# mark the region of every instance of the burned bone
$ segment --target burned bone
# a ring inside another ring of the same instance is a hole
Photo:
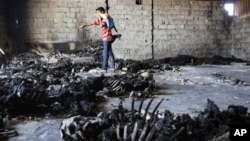
[[[105,78],[103,84],[104,82],[104,88],[105,86],[108,90],[115,91],[123,91],[124,87],[123,89],[122,82],[119,78],[117,80],[114,76],[114,78]]]
[[[109,133],[109,131],[107,131],[111,129],[106,128],[107,124],[102,124],[104,119],[106,122],[105,117],[103,120],[102,117],[98,116],[95,118],[85,118],[81,116],[74,116],[63,120],[60,127],[61,138],[67,141],[70,139],[70,141],[83,140],[88,140],[93,141],[98,139],[99,138],[107,140],[107,136],[103,136],[107,134],[108,133],[101,133],[104,135],[99,135],[100,131],[104,131]],[[97,135],[98,136],[93,136],[93,135]],[[112,132],[112,127],[111,130]]]
[[[197,58],[195,57],[194,57],[187,55],[177,55],[179,56],[170,59],[168,63],[171,65],[176,66],[183,66],[189,64],[194,64],[192,63],[196,62]]]
[[[12,62],[4,67],[5,78],[0,80],[0,104],[7,108],[12,113],[17,113],[48,112],[67,112],[72,110],[76,103],[77,110],[73,114],[96,114],[95,108],[92,110],[91,106],[95,107],[96,99],[96,92],[105,88],[109,89],[110,96],[129,95],[130,92],[134,92],[141,96],[137,100],[146,98],[154,90],[154,81],[146,79],[139,75],[145,71],[140,70],[156,69],[165,70],[172,67],[169,63],[170,59],[136,61],[130,60],[122,60],[119,67],[125,68],[134,73],[130,76],[126,75],[111,77],[96,77],[84,79],[75,75],[82,70],[86,71],[97,66],[88,64],[72,64],[71,60],[60,53],[57,52],[49,57],[51,57],[48,63],[34,58],[39,58],[39,56],[25,55],[14,58]],[[142,130],[145,134],[140,138],[154,140],[158,136],[169,140],[182,126],[186,128],[176,137],[176,140],[201,140],[209,139],[216,134],[216,138],[220,135],[224,134],[224,131],[228,131],[228,126],[230,122],[239,120],[243,123],[248,123],[248,119],[249,115],[245,114],[245,108],[236,107],[230,107],[228,111],[221,113],[215,105],[210,103],[211,107],[194,119],[183,115],[176,119],[172,118],[170,113],[165,112],[164,116],[158,116],[157,110],[153,110],[150,117],[150,110],[139,110],[139,112],[134,109],[132,113],[124,108],[124,115],[117,109],[105,114],[106,116],[81,120],[81,126],[75,130],[75,136],[83,137],[90,140],[110,138],[116,140],[116,128],[120,134],[119,138],[124,139],[129,139],[138,140]],[[87,48],[89,54],[100,55],[95,58],[100,58],[101,49],[89,47]],[[142,111],[146,111],[147,116],[153,119],[146,121],[148,128],[142,123],[145,115],[141,115]],[[183,64],[198,63],[191,56],[186,59]],[[96,134],[96,137],[90,137],[89,134]],[[214,129],[211,134],[207,128]],[[52,59],[57,59],[53,64]],[[140,95],[145,91],[145,96]],[[127,120],[121,120],[121,117],[125,118]],[[121,128],[117,128],[118,123]],[[201,136],[207,136],[205,139]],[[136,101],[137,97],[133,97]],[[22,59],[23,56],[27,59]],[[122,125],[121,121],[125,122]],[[95,133],[92,131],[98,131]]]
[[[199,58],[187,55],[178,55],[178,56],[171,58],[167,58],[166,57],[165,62],[168,63],[173,66],[182,66],[190,64],[191,65],[198,65],[205,64],[222,65],[228,65],[232,62],[244,62],[246,61],[236,58],[227,58],[217,55],[213,56],[210,58]]]
[[[155,126],[149,122],[143,123],[140,122],[145,119],[142,118],[147,114],[145,111],[145,115],[140,115],[135,117],[135,122],[130,123],[132,117],[131,114],[126,114],[130,111],[123,109],[122,103],[120,103],[118,109],[114,110],[110,113],[109,114],[101,113],[95,118],[89,118],[89,122],[85,122],[84,127],[94,127],[99,129],[100,130],[95,130],[96,136],[98,136],[99,141],[100,140],[104,140],[108,139],[113,140],[125,140],[130,138],[133,140],[143,140],[146,138],[148,139],[153,137],[154,133],[157,130],[151,128]],[[62,122],[61,129],[61,133],[66,133],[72,127],[68,126],[73,124],[73,120],[66,119]],[[89,128],[82,128],[82,124],[81,126],[79,123],[77,128],[75,127],[74,129],[82,129],[84,130],[80,130],[82,135],[87,135],[87,133],[91,132],[92,128],[88,129]],[[74,138],[76,133],[80,133],[79,132],[78,130],[68,134],[70,133],[66,134],[72,138]],[[86,140],[93,140],[93,138],[88,137],[84,136]],[[115,118],[109,118],[111,117],[106,115],[111,115],[111,114],[115,115]],[[152,100],[149,102],[147,107],[149,107]],[[69,121],[71,123],[69,124],[64,124]],[[112,121],[115,119],[116,123]],[[95,122],[90,122],[92,121],[97,121]],[[150,129],[150,131],[146,130]],[[82,122],[85,121],[84,119]],[[101,118],[104,117],[106,118]],[[124,120],[127,119],[129,120]],[[107,124],[102,124],[105,123]],[[141,136],[136,136],[139,135]]]
[[[143,118],[143,122],[147,121],[146,120],[146,119],[148,112],[150,106],[153,101],[153,97],[149,102],[145,110],[145,112]]]
[[[246,115],[248,110],[249,109],[243,106],[230,105],[227,110],[229,110],[227,111],[233,114],[242,115]]]
[[[228,106],[225,116],[230,117],[230,118],[231,119],[226,121],[233,125],[249,125],[250,123],[249,115],[248,114],[250,113],[247,113],[248,109],[248,108],[245,107],[240,105],[232,105]]]
[[[135,61],[129,60],[127,61],[126,62],[125,67],[126,67],[129,69],[127,70],[133,73],[139,72],[137,71],[140,70],[146,66],[140,61]]]
[[[89,102],[82,100],[81,101],[72,103],[71,114],[74,115],[95,115],[97,112],[97,108],[95,103],[93,102]]]
[[[155,115],[157,110],[162,102],[164,101],[163,97],[158,104],[157,104],[152,113],[152,115]],[[154,120],[156,120],[155,116],[153,116],[154,118]]]
[[[243,80],[238,79],[232,76],[223,75],[218,73],[215,73],[211,75],[215,77],[219,79],[217,80],[224,82],[222,83],[227,83],[231,85],[247,86],[250,86],[250,82],[247,82]]]
[[[141,101],[140,105],[139,106],[138,114],[140,115],[141,113],[143,104],[145,99],[143,98]]]
[[[124,111],[125,113],[122,102],[121,100],[118,106],[119,111],[120,115],[120,119],[122,120],[120,120],[122,125],[124,125],[127,119],[126,119],[125,115]]]
[[[154,124],[153,126],[150,130],[145,140],[146,141],[150,141],[155,133],[156,129]]]
[[[204,112],[204,115],[208,116],[209,117],[216,118],[220,111],[219,110],[218,106],[217,105],[216,106],[214,102],[209,99],[207,101],[207,105]],[[208,114],[206,115],[206,113],[210,113]]]
[[[132,122],[136,121],[135,120],[134,113],[134,105],[135,101],[133,97],[132,99],[131,110],[132,114],[131,112],[132,116]]]
[[[82,117],[78,116],[74,116],[76,117],[73,117],[63,120],[61,124],[60,129],[61,138],[65,140],[66,141],[76,140],[80,139],[84,139],[84,138],[80,136],[78,132],[75,131],[78,129],[78,124],[79,124],[81,119],[80,118]]]
[[[152,90],[148,88],[147,88],[145,89],[143,90],[145,91],[131,91],[131,94],[130,92],[129,97],[134,99],[137,100],[142,100],[144,98],[148,98],[152,96]]]
[[[138,99],[144,97],[148,97],[153,92],[154,88],[155,85],[154,80],[146,80],[142,79],[139,75],[131,78],[126,76],[127,75],[124,75],[120,76],[106,77],[103,82],[104,84],[104,94],[110,96],[124,96],[137,97]]]
[[[234,58],[225,58],[221,56],[214,56],[210,58],[199,58],[187,55],[178,55],[178,56],[170,58],[166,58],[155,60],[150,59],[141,61],[130,60],[126,60],[118,59],[116,65],[117,63],[117,69],[120,70],[128,71],[134,73],[136,73],[140,70],[154,69],[163,70],[174,70],[172,69],[176,66],[193,65],[211,64],[216,65],[228,65],[232,62],[247,62],[245,61],[240,59]]]
[[[18,132],[12,129],[13,130],[10,130],[0,131],[0,139],[3,140],[9,140],[7,139],[18,135]]]
[[[214,56],[210,58],[205,61],[206,64],[223,65],[228,65],[232,62],[246,62],[242,60],[237,58],[231,57],[225,57],[227,58],[217,55]]]
[[[91,101],[95,101],[96,97],[95,93],[103,88],[102,83],[103,77],[99,77],[89,78],[83,80],[77,76],[71,76],[70,71],[66,75],[64,72],[57,70],[58,66],[52,69],[57,71],[62,74],[56,76],[54,71],[46,71],[47,76],[41,73],[37,73],[34,71],[24,73],[18,77],[7,78],[7,81],[3,79],[1,81],[2,87],[4,91],[0,93],[0,102],[7,107],[11,114],[16,114],[35,113],[54,112],[58,113],[60,108],[61,110],[62,112],[64,108],[70,108],[71,103],[73,103],[76,99],[80,101],[83,100]],[[60,103],[60,107],[56,109],[54,103]],[[42,70],[35,70],[39,72]],[[56,85],[58,88],[54,89]],[[67,64],[66,62],[61,64]],[[83,113],[88,113],[87,111]],[[60,75],[63,74],[63,76]]]
[[[69,58],[65,57],[62,53],[58,52],[53,52],[47,55],[48,59],[44,61],[45,60],[38,60],[42,57],[34,54],[22,54],[15,57],[12,62],[5,67],[7,71],[8,68],[12,75],[6,79],[1,79],[1,87],[0,102],[6,107],[8,107],[9,111],[16,114],[21,113],[30,113],[37,112],[41,113],[46,112],[53,112],[57,113],[66,109],[66,111],[70,111],[72,103],[77,102],[84,100],[88,102],[95,101],[96,97],[95,93],[103,88],[103,81],[104,77],[90,78],[83,80],[79,77],[74,75],[76,72],[80,72],[83,64],[73,65]],[[126,76],[122,76],[122,81],[114,79],[114,83],[109,83],[113,87],[112,91],[113,90],[123,93],[120,95],[130,94],[125,91],[137,90],[146,91],[150,94],[153,84],[139,78],[127,78]],[[95,50],[95,48],[87,48],[90,50]],[[53,63],[53,59],[57,60]],[[21,62],[17,60],[23,60]],[[94,67],[90,66],[89,68]]]
[[[145,80],[153,80],[153,73],[149,71],[147,71],[140,74]]]
[[[155,69],[164,70],[172,70],[172,68],[164,59],[156,60],[149,59],[149,60],[140,61],[128,60],[124,60],[118,59],[116,63],[117,65],[116,69],[117,68],[119,70],[127,71],[132,73],[136,73],[140,71],[141,70]]]
[[[149,127],[147,126],[149,126],[148,123],[145,123],[143,127],[139,138],[138,141],[142,141],[146,139],[145,138],[146,132]]]
[[[98,121],[99,123],[105,119],[105,123],[107,123],[104,128],[104,124],[96,125],[95,122],[88,122],[88,126],[98,126],[100,130],[96,130],[95,134],[98,138],[99,141],[110,140],[134,140],[132,141],[141,140],[155,140],[159,141],[168,140],[173,140],[184,141],[188,140],[197,141],[204,141],[211,140],[216,138],[218,139],[223,137],[223,139],[229,139],[229,127],[231,124],[231,119],[241,116],[242,123],[249,124],[250,115],[246,113],[245,107],[230,105],[226,111],[220,111],[213,101],[209,100],[208,101],[206,109],[202,112],[196,117],[192,118],[188,114],[179,115],[175,118],[174,114],[167,110],[164,112],[164,116],[159,116],[154,120],[147,120],[145,124],[142,124],[143,118],[145,115],[134,116],[126,113],[131,111],[126,111],[125,115],[128,120],[124,124],[120,123],[116,124],[116,123],[110,121],[109,122],[110,118],[99,118],[103,116],[98,116],[95,118],[89,118],[89,121]],[[83,134],[89,133],[91,129],[84,128],[84,130],[81,130]],[[120,118],[120,112],[117,108],[113,114],[119,115],[116,117]],[[87,141],[92,139],[90,138],[85,136]],[[131,113],[136,114],[137,111]],[[135,118],[134,122],[131,118]],[[149,101],[147,108],[150,104]],[[158,106],[157,104],[156,108],[157,110]],[[78,124],[79,128],[81,126]],[[131,106],[133,107],[133,103]]]

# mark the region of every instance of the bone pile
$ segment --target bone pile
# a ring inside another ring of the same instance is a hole
[[[241,124],[245,125],[250,123],[250,117],[248,112],[247,114],[247,108],[240,106],[230,105],[226,111],[220,111],[219,108],[214,103],[214,102],[208,99],[206,109],[199,113],[197,117],[192,118],[186,114],[176,116],[168,110],[162,113],[158,113],[157,109],[163,100],[159,102],[152,112],[148,110],[153,100],[152,98],[144,110],[141,107],[143,103],[142,100],[140,105],[139,110],[135,110],[134,103],[135,101],[132,102],[130,110],[123,108],[122,103],[119,104],[118,108],[107,113],[101,112],[95,117],[74,116],[63,120],[60,128],[61,138],[66,141],[76,141],[80,140],[97,141],[172,141],[221,141],[229,141],[229,129],[231,124]]]
[[[73,64],[70,55],[66,55],[59,52],[52,52],[44,57],[30,53],[21,54],[14,57],[9,64],[2,64],[0,72],[0,105],[8,109],[8,111],[11,115],[28,114],[37,114],[50,113],[55,115],[62,113],[80,114],[84,113],[86,115],[96,114],[96,103],[99,103],[96,93],[103,90],[103,94],[109,96],[129,96],[129,95],[140,98],[151,96],[155,84],[153,78],[149,79],[141,72],[130,74],[111,76],[90,76],[86,78],[81,77],[75,74],[82,71],[87,72],[91,69],[96,68],[95,64],[84,63],[80,64]]]
[[[43,56],[32,53],[23,53],[11,58],[6,54],[0,57],[8,57],[8,63],[4,64],[1,64],[0,73],[0,107],[7,110],[10,115],[15,116],[29,114],[39,115],[41,114],[50,113],[53,115],[67,114],[74,115],[95,116],[99,111],[97,108],[97,104],[102,102],[103,98],[96,94],[101,91],[103,95],[113,97],[130,97],[136,100],[142,100],[146,98],[152,97],[155,85],[153,78],[154,71],[176,70],[177,66],[189,64],[195,65],[204,63],[227,64],[233,61],[240,61],[240,60],[229,58],[224,58],[217,56],[210,59],[204,58],[200,59],[189,56],[178,56],[174,58],[165,58],[157,60],[146,60],[142,61],[126,60],[116,60],[116,69],[127,73],[123,75],[105,76],[92,76],[85,78],[78,76],[79,73],[87,73],[91,70],[101,66],[101,48],[95,47],[88,47],[83,51],[76,52],[73,54],[64,54],[58,51],[54,51]],[[141,111],[134,111],[134,115],[142,118],[140,119],[127,117],[127,112],[124,108],[124,121],[118,118],[120,130],[116,131],[123,132],[126,126],[127,134],[135,128],[142,131],[147,124],[140,124],[139,121],[147,123],[141,116]],[[78,57],[86,57],[84,56],[95,58],[93,62],[84,61],[80,63],[74,63],[71,58]],[[0,124],[4,125],[5,112],[1,111]],[[153,127],[159,124],[148,123],[150,127],[146,128],[146,132]],[[114,129],[117,130],[117,123],[112,125],[112,129],[106,127],[110,132]],[[6,133],[4,126],[0,126],[0,134]],[[154,138],[143,133],[142,140],[146,138]],[[132,120],[133,121],[131,125],[125,126],[127,122]],[[134,138],[138,139],[139,133],[135,133]],[[124,134],[117,138],[125,139]],[[110,114],[117,116],[121,111],[115,114]],[[104,113],[101,116],[110,115]],[[134,119],[139,120],[137,124]],[[154,118],[153,120],[158,120],[158,118]],[[108,117],[106,120],[110,120]]]
[[[138,74],[134,76],[122,75],[117,76],[117,75],[105,78],[103,82],[104,82],[104,87],[103,91],[104,95],[111,96],[109,97],[118,96],[129,96],[137,99],[141,99],[146,98],[151,96],[155,86],[155,81],[151,78],[152,79],[147,79],[148,77],[141,75],[145,73],[138,73]]]

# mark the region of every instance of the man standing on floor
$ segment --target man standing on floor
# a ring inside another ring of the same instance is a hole
[[[101,26],[102,30],[103,46],[103,53],[102,70],[105,72],[107,72],[108,66],[108,61],[110,57],[111,64],[110,69],[111,70],[115,70],[115,61],[111,45],[114,40],[113,38],[112,40],[112,35],[111,28],[108,27],[106,23],[106,19],[104,19],[105,14],[107,18],[111,18],[112,17],[107,17],[108,15],[106,13],[104,8],[102,7],[100,7],[96,9],[96,13],[97,19],[91,22],[86,23],[80,26],[81,30],[82,29],[88,26],[97,25]]]

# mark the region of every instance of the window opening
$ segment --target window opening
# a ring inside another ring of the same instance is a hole
[[[232,3],[225,3],[224,5],[224,9],[227,11],[229,16],[234,16],[235,14],[235,5]]]

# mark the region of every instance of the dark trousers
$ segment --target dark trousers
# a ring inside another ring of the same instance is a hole
[[[111,42],[109,41],[103,41],[103,55],[102,68],[103,70],[107,70],[108,68],[108,60],[110,59],[111,66],[110,67],[114,69],[115,67],[115,61],[114,56],[112,50]]]

